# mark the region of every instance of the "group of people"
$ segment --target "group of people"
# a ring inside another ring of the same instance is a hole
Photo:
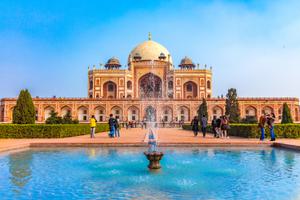
[[[228,129],[230,128],[229,124],[229,120],[227,116],[222,116],[219,118],[218,119],[215,115],[212,120],[211,124],[214,137],[219,138],[228,138],[227,133]],[[197,137],[199,130],[199,124],[201,127],[201,131],[203,135],[203,137],[205,137],[207,132],[208,119],[207,118],[204,114],[199,121],[199,117],[195,116],[191,123],[192,129],[195,137],[196,135]]]
[[[195,116],[191,123],[192,128],[195,138],[198,134],[199,130],[199,122],[201,126],[201,131],[203,135],[204,138],[206,136],[207,128],[207,118],[204,114],[200,120],[199,120],[197,116]]]
[[[228,138],[228,130],[230,129],[229,120],[227,116],[225,115],[218,117],[214,116],[211,123],[214,136],[214,137],[219,138]]]
[[[117,115],[114,119],[113,114],[110,114],[110,117],[108,121],[109,127],[109,137],[113,138],[116,137],[120,137],[120,121],[118,116]],[[95,131],[97,123],[97,121],[94,115],[92,115],[90,119],[90,129],[91,127],[90,136],[91,138],[95,138]]]
[[[120,137],[120,121],[119,116],[116,116],[114,119],[113,114],[110,114],[110,117],[108,121],[109,127],[109,137],[113,138],[116,137]]]
[[[263,141],[265,138],[265,127],[267,123],[268,129],[269,127],[270,133],[271,141],[275,141],[275,140],[274,123],[276,118],[274,113],[270,113],[272,114],[265,114],[261,116],[259,120],[258,127],[260,128],[261,132],[260,140]]]

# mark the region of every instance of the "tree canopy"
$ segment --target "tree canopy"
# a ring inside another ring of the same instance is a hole
[[[225,114],[229,116],[229,121],[232,123],[236,123],[240,122],[240,112],[238,100],[237,92],[235,88],[231,88],[227,90],[229,91],[228,92],[226,96],[226,101]]]
[[[34,105],[32,99],[31,95],[27,89],[23,90],[21,90],[17,100],[16,105],[13,110],[13,123],[16,124],[34,124],[35,122],[35,118],[36,114]]]

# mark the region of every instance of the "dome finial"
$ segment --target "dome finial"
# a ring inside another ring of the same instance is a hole
[[[150,31],[148,34],[148,40],[152,40],[152,36]]]

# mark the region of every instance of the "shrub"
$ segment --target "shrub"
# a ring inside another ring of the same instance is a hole
[[[258,124],[230,124],[230,128],[228,132],[228,135],[233,136],[249,138],[260,138],[260,134],[261,134],[260,130],[257,125]],[[274,130],[277,138],[300,138],[300,124],[275,124]],[[183,125],[183,129],[186,130],[191,130],[191,125]],[[270,136],[269,128],[265,128],[266,136]],[[211,131],[211,127],[209,126],[207,131]]]
[[[261,133],[260,130],[256,124],[231,124],[230,126],[229,135],[234,136],[252,138],[260,138]],[[274,129],[275,134],[277,138],[300,138],[300,124],[275,124]],[[267,127],[265,128],[266,136],[270,136],[269,128]]]
[[[33,125],[25,124],[21,124],[23,125],[15,124],[1,124],[0,127],[0,138],[57,138],[70,137],[88,134],[90,133],[90,128],[88,124],[31,124]],[[108,124],[97,124],[96,131],[97,132],[104,132],[109,130],[109,128]]]
[[[184,124],[183,126],[182,124],[182,129],[185,130],[192,130],[192,126],[189,124]],[[210,125],[207,126],[207,131],[210,132],[212,131],[212,129]],[[199,124],[199,131],[201,131],[201,127]]]
[[[241,123],[250,124],[257,124],[258,122],[257,118],[255,117],[257,116],[246,116],[246,117],[242,119]]]

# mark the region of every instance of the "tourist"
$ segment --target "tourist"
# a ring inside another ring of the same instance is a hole
[[[201,130],[204,138],[206,135],[207,123],[207,119],[205,115],[203,115],[201,119]]]
[[[217,129],[216,131],[217,127],[217,120],[216,116],[213,116],[213,119],[211,123],[212,129],[214,136],[215,137],[217,137]]]
[[[274,125],[275,119],[276,118],[274,113],[270,113],[272,114],[268,116],[267,119],[267,123],[269,127],[270,131],[270,133],[271,141],[275,141]]]
[[[110,117],[108,121],[109,127],[110,132],[109,135],[111,138],[115,136],[115,121],[117,121],[113,118],[113,114],[110,114]]]
[[[217,119],[217,123],[216,126],[217,124],[215,131],[216,129],[217,135],[218,138],[222,138],[223,136],[223,132],[221,128],[222,122],[222,116],[221,116]]]
[[[91,138],[95,138],[95,134],[96,124],[97,120],[96,120],[94,115],[92,115],[92,117],[90,119],[90,128],[91,132],[90,130],[90,136]]]
[[[228,116],[223,116],[221,119],[221,127],[222,133],[224,138],[227,138],[227,134],[229,127],[229,121],[227,117]]]
[[[258,126],[260,129],[261,133],[260,140],[263,141],[265,137],[265,128],[266,120],[266,116],[264,114],[260,117],[259,121]]]
[[[120,123],[119,116],[116,116],[115,123],[115,137],[120,137]]]
[[[195,116],[191,123],[192,129],[195,137],[196,135],[197,137],[199,130],[199,128],[198,124],[199,126],[199,121],[197,117],[198,116]]]
[[[155,134],[154,134],[152,129],[150,127],[148,137],[148,143],[149,147],[148,151],[151,152],[156,152],[157,150],[157,140]]]

